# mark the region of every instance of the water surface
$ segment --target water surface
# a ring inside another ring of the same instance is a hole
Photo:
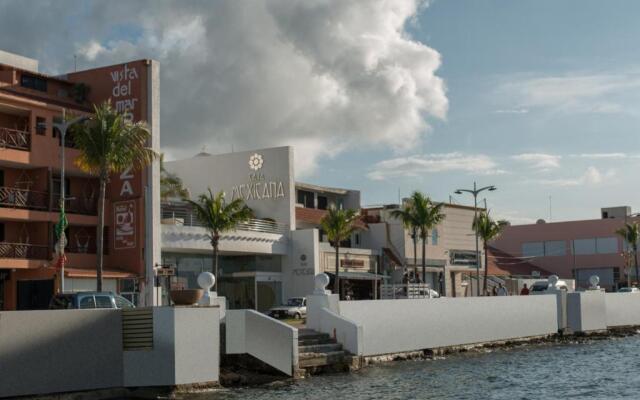
[[[230,400],[251,399],[278,400],[301,399],[307,400],[418,399],[564,399],[570,398],[589,399],[640,398],[640,335],[574,344],[554,344],[525,346],[514,349],[503,349],[477,353],[467,353],[452,355],[442,359],[395,362],[371,366],[352,374],[337,374],[317,376],[279,387],[232,389],[204,395],[194,395],[183,398],[191,400]]]

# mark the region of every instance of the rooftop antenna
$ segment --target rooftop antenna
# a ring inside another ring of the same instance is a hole
[[[74,59],[74,72],[77,72],[77,55],[75,54],[73,55]]]
[[[552,222],[552,197],[553,196],[549,195],[549,222]]]
[[[398,189],[398,204],[401,205],[401,195],[400,186]]]

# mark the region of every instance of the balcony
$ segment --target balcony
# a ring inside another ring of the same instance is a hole
[[[20,243],[14,243],[0,242],[0,258],[25,259],[46,260],[50,258],[50,251],[48,245],[36,245]]]
[[[183,205],[164,204],[161,206],[162,220],[162,224],[196,227],[205,227],[199,220],[197,216],[190,207]],[[284,234],[288,232],[287,225],[270,220],[262,219],[251,219],[246,222],[237,225],[235,229],[242,231],[246,231],[276,234]]]
[[[31,136],[29,132],[13,129],[2,127],[0,127],[0,148],[16,149],[17,150],[30,151],[31,140]]]
[[[67,213],[89,215],[97,215],[97,201],[83,198],[71,198],[67,197],[66,199],[65,212]],[[53,204],[53,211],[60,211],[59,202],[59,194],[55,194]]]
[[[49,205],[49,194],[46,192],[42,192],[34,191],[11,187],[0,187],[0,206],[5,207],[39,210],[47,210]]]

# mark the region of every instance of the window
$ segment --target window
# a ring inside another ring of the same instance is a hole
[[[314,208],[314,193],[309,191],[302,190],[298,190],[297,199],[297,203],[301,204],[306,208]]]
[[[596,238],[590,238],[588,239],[577,239],[573,241],[573,247],[575,255],[588,255],[596,253]]]
[[[566,256],[566,248],[565,241],[544,241],[544,256]]]
[[[360,237],[359,233],[355,233],[354,235],[355,239],[354,242],[355,240],[355,245],[358,246],[360,245]]]
[[[0,223],[0,242],[4,242],[5,240],[5,225],[4,223]]]
[[[112,302],[111,301],[111,297],[107,296],[95,296],[95,300],[96,308],[113,308]]]
[[[539,257],[544,256],[544,242],[526,242],[522,244],[522,257]]]
[[[121,296],[115,296],[115,300],[116,306],[119,309],[123,309],[134,308],[134,306],[130,301],[126,299]]]
[[[606,237],[602,238],[596,238],[596,252],[599,254],[609,254],[618,253],[618,239],[615,237]]]
[[[37,77],[32,75],[24,74],[21,77],[21,86],[27,88],[36,90],[44,92],[47,92],[47,82],[45,78]]]
[[[95,300],[94,300],[93,296],[86,296],[81,299],[79,304],[79,308],[82,309],[91,309],[96,308]]]
[[[438,245],[438,230],[436,229],[432,229],[431,236],[432,245]]]
[[[328,200],[326,196],[318,196],[317,199],[317,208],[323,210],[327,209],[328,204]]]
[[[47,124],[46,123],[46,119],[43,117],[36,117],[36,134],[41,135],[45,135],[46,133]]]
[[[59,196],[61,192],[61,182],[60,177],[54,177],[53,180],[53,189],[54,195]],[[70,178],[65,178],[65,197],[70,197],[71,192],[70,187],[71,189]]]

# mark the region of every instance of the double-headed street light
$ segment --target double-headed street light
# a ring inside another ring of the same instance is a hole
[[[67,199],[65,197],[65,149],[66,133],[70,126],[82,122],[89,118],[85,116],[78,117],[72,120],[66,120],[66,111],[63,107],[62,112],[62,122],[53,122],[53,127],[59,130],[61,138],[61,171],[59,208],[60,210],[60,218],[57,229],[59,237],[56,249],[58,251],[61,273],[60,289],[61,293],[64,292],[64,276],[65,256],[64,254],[67,241],[65,230],[67,225],[65,211],[65,203]]]
[[[459,195],[464,193],[464,192],[472,194],[474,198],[474,221],[478,220],[477,219],[477,198],[479,193],[486,190],[490,191],[494,191],[498,189],[494,185],[486,186],[481,188],[477,188],[475,180],[473,189],[457,189],[454,193]],[[480,265],[479,244],[479,240],[477,230],[475,232],[476,262],[476,270],[477,288],[476,292],[477,296],[480,296]]]

